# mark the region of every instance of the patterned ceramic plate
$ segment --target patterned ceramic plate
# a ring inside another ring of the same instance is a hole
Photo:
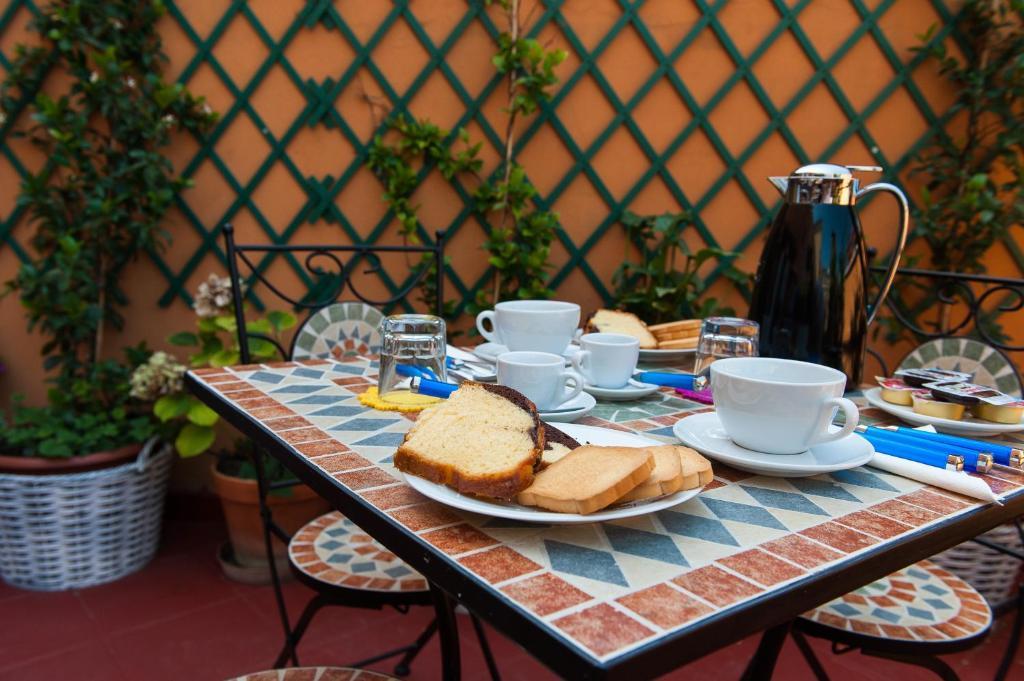
[[[574,524],[609,521],[640,516],[681,504],[697,495],[702,489],[685,490],[661,498],[605,509],[588,515],[550,512],[509,502],[504,502],[463,495],[449,488],[412,475],[404,475],[408,484],[423,495],[441,503],[463,510],[494,517],[547,524]],[[583,444],[638,447],[660,445],[664,443],[632,433],[591,426],[560,424],[557,428]]]
[[[875,388],[864,391],[864,398],[873,406],[895,416],[908,423],[915,425],[932,425],[940,432],[971,437],[989,436],[1020,431],[1024,430],[1024,421],[1017,424],[1004,424],[978,419],[968,415],[960,421],[923,415],[913,411],[911,407],[889,403],[881,398],[881,388]]]
[[[346,302],[328,305],[311,314],[297,331],[292,352],[292,359],[330,358],[339,359],[354,356],[362,356],[379,353],[381,342],[379,326],[383,316],[379,310],[362,302]]]
[[[973,382],[995,388],[1004,393],[1018,397],[1022,397],[1022,387],[1020,378],[1012,363],[1003,353],[983,342],[969,338],[944,338],[927,341],[919,346],[904,358],[900,364],[899,369],[923,368],[937,368],[973,374]]]

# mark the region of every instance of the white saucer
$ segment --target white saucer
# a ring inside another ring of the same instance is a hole
[[[627,385],[621,388],[614,389],[595,386],[589,384],[585,384],[583,390],[597,398],[608,401],[627,401],[639,399],[654,393],[658,390],[659,386],[653,384],[643,383],[632,378]]]
[[[747,449],[736,444],[727,436],[716,413],[706,412],[680,419],[673,427],[674,434],[687,445],[716,460],[736,468],[761,475],[781,477],[803,477],[861,466],[869,462],[875,453],[872,445],[859,435],[852,434],[840,440],[813,446],[806,452],[790,455],[774,455]],[[839,427],[833,426],[833,432],[838,431]]]
[[[967,413],[963,420],[954,420],[924,415],[913,411],[912,407],[893,404],[885,401],[881,396],[881,388],[873,388],[863,392],[866,400],[873,406],[914,425],[933,425],[939,432],[970,437],[989,436],[1020,431],[1024,430],[1024,421],[1016,424],[1006,424],[978,419]]]
[[[471,352],[479,358],[492,363],[496,362],[499,355],[510,351],[506,346],[492,342],[486,342],[473,348]],[[581,349],[578,345],[570,344],[562,354],[568,363]]]
[[[566,423],[571,422],[588,414],[596,405],[596,399],[591,395],[585,392],[582,392],[571,400],[564,402],[557,407],[557,411],[549,412],[538,410],[538,413],[541,419],[546,422],[555,422]],[[571,411],[563,411],[561,410],[571,409]]]
[[[405,479],[412,488],[431,499],[459,509],[494,517],[549,524],[563,524],[592,523],[641,516],[681,504],[699,494],[702,488],[686,490],[654,499],[609,507],[588,515],[551,512],[534,507],[522,506],[513,502],[506,502],[461,494],[449,488],[409,474],[404,474]],[[597,427],[566,424],[557,427],[582,444],[613,446],[641,447],[662,444],[654,440],[632,433]]]

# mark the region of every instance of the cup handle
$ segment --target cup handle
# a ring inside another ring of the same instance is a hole
[[[833,397],[823,401],[823,408],[837,407],[843,411],[845,415],[845,422],[841,430],[835,433],[825,433],[814,442],[817,444],[838,440],[843,438],[852,433],[858,424],[859,420],[859,410],[855,403],[846,398],[840,397]]]
[[[578,396],[582,390],[584,383],[583,377],[577,371],[571,370],[567,370],[562,374],[563,388],[570,387],[570,380],[573,384],[571,393],[563,399],[562,404],[571,400]]]
[[[496,334],[496,328],[494,320],[494,310],[486,310],[479,313],[476,318],[476,328],[483,337],[489,341],[501,344]],[[493,330],[491,331],[484,328],[484,320],[489,320]]]
[[[588,361],[592,361],[592,355],[591,351],[582,350],[571,357],[571,362],[576,372],[585,377],[587,372],[583,364]]]

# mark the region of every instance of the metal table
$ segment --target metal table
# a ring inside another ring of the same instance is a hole
[[[788,622],[803,612],[980,533],[1024,512],[1024,476],[998,470],[984,479],[1007,499],[1005,506],[987,505],[867,467],[797,480],[757,476],[715,464],[715,480],[697,497],[668,511],[620,522],[562,526],[524,524],[465,513],[428,501],[405,484],[390,459],[416,415],[369,410],[356,397],[374,383],[377,363],[363,357],[345,361],[311,360],[193,371],[185,379],[190,390],[239,430],[257,442],[337,508],[427,578],[436,590],[463,604],[564,678],[629,679],[652,678],[754,633],[768,629],[751,669],[759,674],[771,670]],[[682,399],[667,389],[638,402],[602,403],[579,423],[632,431],[673,443],[671,425],[679,419],[709,407]],[[458,678],[457,639],[445,636],[446,678]],[[438,597],[442,622],[451,616],[450,599]],[[865,408],[865,421],[884,420],[884,413]],[[931,637],[946,635],[932,626]]]

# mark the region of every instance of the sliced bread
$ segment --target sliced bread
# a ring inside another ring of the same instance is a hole
[[[640,348],[647,349],[653,349],[658,347],[658,342],[654,335],[650,333],[642,320],[632,313],[617,310],[599,309],[587,321],[586,330],[592,332],[618,333],[632,336],[638,339],[640,343]]]
[[[520,393],[508,387],[470,382],[466,382],[445,401],[423,411],[394,455],[394,466],[400,470],[450,487],[462,493],[509,499],[532,483],[535,469],[545,445],[544,429],[533,403]]]
[[[557,428],[546,424],[544,425],[545,437],[545,448],[542,453],[539,468],[541,470],[562,458],[571,451],[581,446],[580,443]]]
[[[673,445],[663,445],[648,448],[654,457],[655,465],[648,479],[620,498],[618,502],[623,503],[654,498],[675,493],[682,489],[684,479],[681,462],[681,456]]]
[[[674,446],[680,458],[683,480],[682,489],[692,489],[705,486],[713,480],[713,471],[711,462],[693,449],[682,446]]]
[[[574,450],[536,475],[532,484],[517,496],[518,503],[558,512],[588,514],[599,510],[613,503],[648,478],[654,467],[654,457],[647,448],[617,447],[605,447],[586,445]]]

